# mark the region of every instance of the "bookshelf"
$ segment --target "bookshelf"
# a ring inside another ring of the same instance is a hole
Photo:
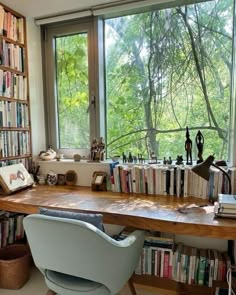
[[[31,154],[31,138],[30,115],[29,88],[28,81],[27,37],[26,39],[26,22],[25,17],[8,7],[0,3],[0,166],[15,164],[21,162],[27,167]]]

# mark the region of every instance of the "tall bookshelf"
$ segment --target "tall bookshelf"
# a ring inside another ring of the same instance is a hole
[[[30,115],[29,86],[28,81],[28,67],[27,50],[26,27],[26,22],[25,17],[8,7],[0,3],[0,166],[2,166],[22,162],[27,168],[31,157],[31,138]]]

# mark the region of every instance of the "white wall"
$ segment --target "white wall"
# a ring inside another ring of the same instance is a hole
[[[40,33],[40,27],[35,25],[33,19],[27,18],[27,33],[28,55],[29,77],[30,110],[31,112],[32,144],[32,151],[33,155],[38,155],[40,151],[45,150],[46,141],[45,138],[45,116],[44,112],[43,91],[42,68],[41,42]]]

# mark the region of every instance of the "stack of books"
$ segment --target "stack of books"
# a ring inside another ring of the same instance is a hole
[[[218,202],[215,202],[215,213],[216,217],[217,217],[236,218],[236,195],[223,194],[219,194],[218,197]]]

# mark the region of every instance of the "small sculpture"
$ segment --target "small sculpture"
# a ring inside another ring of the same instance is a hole
[[[74,154],[74,156],[73,157],[75,162],[79,162],[81,159],[82,158],[80,154]]]
[[[129,163],[133,163],[133,157],[131,153],[132,152],[129,152],[128,157],[128,161]]]
[[[192,165],[192,140],[190,138],[188,127],[186,127],[186,139],[185,143],[186,159],[186,165]]]
[[[199,160],[198,158],[197,163],[199,163],[203,162],[203,156],[202,158],[203,150],[204,142],[204,138],[200,130],[198,130],[195,140],[198,151],[198,156]]]
[[[123,163],[126,163],[127,161],[127,157],[124,153],[123,151],[122,153]]]
[[[46,152],[42,151],[40,152],[39,157],[43,160],[51,160],[55,158],[56,157],[56,153],[50,146]]]
[[[105,148],[105,144],[103,138],[104,137],[100,137],[98,142],[96,138],[94,138],[92,142],[90,151],[91,155],[90,156],[92,161],[102,161],[104,160]]]
[[[183,156],[182,155],[178,155],[176,161],[176,165],[182,165],[183,163]]]

